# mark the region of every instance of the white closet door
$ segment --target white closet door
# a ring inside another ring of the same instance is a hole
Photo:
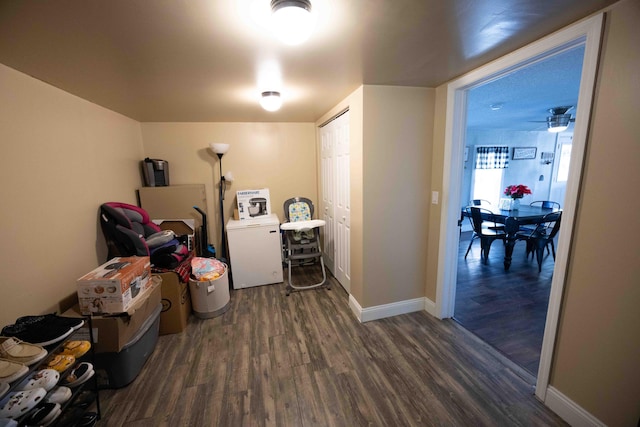
[[[329,125],[320,128],[321,158],[321,169],[322,199],[320,209],[317,216],[327,222],[324,229],[323,249],[325,265],[335,276],[335,241],[334,236],[335,232],[334,215],[334,205],[335,169],[334,165],[335,161],[334,157],[335,133]]]
[[[321,163],[323,202],[322,210],[323,218],[327,222],[324,247],[325,261],[336,278],[346,290],[350,292],[350,180],[349,121],[349,115],[348,111],[321,128]]]

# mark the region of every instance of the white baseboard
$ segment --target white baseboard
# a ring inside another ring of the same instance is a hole
[[[547,406],[573,427],[606,427],[606,425],[592,415],[552,386],[548,387],[544,403]]]
[[[353,296],[349,294],[349,306],[356,317],[361,322],[365,322],[424,310],[431,314],[435,313],[435,303],[424,297],[371,307],[363,309]]]

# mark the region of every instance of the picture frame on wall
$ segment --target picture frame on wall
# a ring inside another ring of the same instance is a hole
[[[512,160],[518,160],[535,159],[537,154],[537,147],[514,147],[513,151]]]

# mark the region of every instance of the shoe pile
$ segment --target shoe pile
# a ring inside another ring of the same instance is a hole
[[[83,319],[62,317],[52,314],[40,316],[25,316],[20,318],[12,325],[5,326],[0,333],[0,427],[21,425],[30,426],[48,426],[58,422],[64,404],[74,395],[71,389],[84,383],[94,376],[94,369],[90,363],[77,361],[88,352],[91,346],[88,341],[70,341],[63,344],[58,352],[45,359],[49,353],[44,347],[53,345],[65,339],[84,324]],[[88,418],[71,409],[65,413],[67,419],[71,418],[76,426],[81,422],[95,423],[97,417],[96,413],[88,413]],[[39,370],[30,371],[29,366],[39,364]]]

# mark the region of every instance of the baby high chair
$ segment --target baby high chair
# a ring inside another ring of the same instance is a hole
[[[325,225],[325,220],[313,219],[314,210],[314,206],[310,199],[302,197],[296,197],[284,201],[284,211],[287,222],[283,223],[280,227],[284,232],[284,238],[286,246],[285,253],[285,260],[288,266],[288,283],[286,289],[286,295],[288,296],[292,290],[304,290],[316,288],[324,285],[326,281],[326,273],[320,245],[319,233],[319,229]],[[311,264],[316,262],[319,257],[323,277],[321,282],[314,284],[303,286],[293,285],[291,272],[293,266],[299,266]]]

